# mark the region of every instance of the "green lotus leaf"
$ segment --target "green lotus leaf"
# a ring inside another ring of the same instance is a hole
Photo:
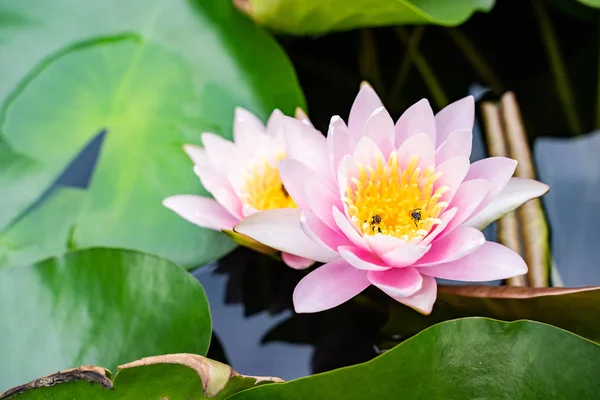
[[[368,362],[280,384],[254,388],[235,394],[231,400],[324,399],[345,399],[349,400],[380,399],[536,399],[560,398],[565,399],[594,399],[600,390],[600,346],[568,332],[542,323],[523,321],[509,323],[483,318],[465,318],[435,325]]]
[[[303,106],[303,98],[293,70],[285,55],[272,39],[234,8],[230,2],[221,0],[109,0],[93,3],[76,0],[32,1],[6,0],[0,6],[0,59],[8,61],[0,63],[0,170],[0,230],[10,224],[50,186],[74,157],[97,135],[104,131],[104,138],[95,170],[80,212],[75,221],[71,244],[76,248],[100,246],[130,248],[163,256],[189,268],[219,257],[235,246],[225,235],[194,226],[161,205],[162,198],[177,194],[205,194],[182,147],[184,143],[200,144],[200,132],[211,131],[231,139],[234,108],[241,105],[265,119],[275,107],[291,115],[296,106]],[[52,232],[53,227],[40,226],[40,231]]]
[[[234,0],[235,5],[261,24],[275,31],[297,35],[320,34],[332,31],[338,31],[362,27],[413,24],[431,24],[453,26],[463,23],[474,13],[478,11],[488,12],[494,6],[495,0],[464,0],[458,1],[436,0],[381,0],[377,1],[363,0],[346,1],[342,0],[306,0],[302,1],[288,0]]]
[[[81,367],[56,373],[13,388],[0,395],[0,399],[24,400],[29,399],[118,399],[122,400],[133,399],[224,399],[239,391],[267,383],[283,382],[280,378],[245,376],[239,374],[227,365],[195,354],[173,354],[146,358],[120,366],[114,379],[110,380],[110,372],[100,367]]]
[[[184,269],[168,261],[152,255],[126,250],[96,248],[71,253],[35,264],[0,269],[0,355],[0,391],[43,375],[82,365],[104,365],[113,370],[118,365],[144,357],[168,353],[185,353],[206,354],[211,336],[211,319],[207,300],[202,286]]]

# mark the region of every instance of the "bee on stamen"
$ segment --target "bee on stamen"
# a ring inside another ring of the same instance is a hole
[[[372,217],[371,226],[374,232],[381,233],[382,231],[380,227],[378,225],[382,220],[380,216],[379,215],[375,215]]]
[[[422,217],[422,213],[421,215],[422,210],[421,208],[417,208],[413,210],[412,210],[410,215],[416,227],[419,228],[418,222],[421,221]]]

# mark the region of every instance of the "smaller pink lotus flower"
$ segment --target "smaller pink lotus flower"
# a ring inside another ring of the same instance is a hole
[[[290,119],[299,124],[300,129],[283,129],[283,125],[288,124],[280,110],[274,110],[265,126],[256,116],[241,108],[236,108],[234,120],[234,143],[212,133],[203,133],[201,137],[204,147],[185,145],[184,150],[193,161],[195,174],[199,177],[204,188],[212,194],[215,199],[196,195],[174,195],[163,200],[163,205],[172,210],[188,221],[202,227],[226,232],[237,242],[263,252],[276,251],[233,232],[233,227],[246,217],[265,210],[276,209],[297,208],[296,204],[283,186],[278,169],[278,162],[291,156],[300,162],[310,163],[315,153],[314,148],[323,148],[326,144],[326,139],[322,134],[314,129],[306,117],[299,113],[301,120]],[[312,258],[301,257],[292,252],[282,252],[282,260],[292,268],[306,268],[315,261],[330,261],[329,252],[307,239],[303,245]]]
[[[436,278],[466,281],[489,281],[525,274],[527,266],[518,254],[499,244],[486,241],[479,229],[525,202],[546,192],[549,186],[533,180],[512,178],[517,162],[508,158],[492,157],[470,164],[474,110],[473,97],[467,97],[446,107],[435,116],[426,100],[421,100],[406,111],[395,124],[370,85],[363,85],[351,109],[348,126],[337,116],[332,118],[327,139],[327,149],[315,148],[314,163],[288,159],[279,162],[280,174],[287,190],[300,208],[268,211],[249,217],[235,227],[236,231],[275,248],[309,258],[315,249],[303,249],[307,237],[327,251],[331,260],[304,277],[293,292],[296,312],[316,312],[334,307],[348,300],[373,284],[396,300],[426,314],[431,312],[437,293]]]

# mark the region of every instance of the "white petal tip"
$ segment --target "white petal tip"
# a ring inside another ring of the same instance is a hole
[[[285,114],[281,111],[282,110],[275,108],[270,115],[270,117],[275,116],[281,116]],[[298,106],[296,109],[296,111],[297,113],[299,109],[301,110]]]
[[[425,308],[420,308],[412,307],[413,309],[414,310],[423,315],[427,316],[430,314],[431,314],[433,308],[433,304],[431,307]]]
[[[162,200],[161,204],[165,207],[173,210],[173,208],[175,204],[177,201],[177,196],[171,196]]]

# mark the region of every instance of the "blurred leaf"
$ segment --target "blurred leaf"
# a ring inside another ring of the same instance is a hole
[[[379,26],[405,24],[432,24],[454,26],[462,23],[477,11],[487,12],[494,6],[495,0],[467,0],[450,2],[445,0],[382,0],[375,2],[368,0],[349,1],[339,0],[308,0],[304,1],[282,0],[233,0],[237,7],[245,12],[260,23],[275,31],[297,35],[318,34],[361,27]]]
[[[0,117],[0,183],[4,195],[0,199],[0,229],[10,223],[50,185],[74,156],[102,130],[106,133],[96,169],[81,213],[77,220],[73,243],[76,247],[105,246],[125,247],[154,253],[174,260],[186,267],[193,267],[225,254],[234,246],[224,235],[199,228],[182,219],[161,205],[161,200],[169,195],[202,192],[198,179],[192,172],[192,164],[182,150],[183,143],[200,144],[200,132],[213,131],[230,138],[234,106],[243,106],[265,118],[276,106],[290,115],[303,99],[291,65],[272,39],[238,12],[228,0],[150,0],[83,2],[77,0],[31,1],[9,0],[0,6],[0,59],[9,61],[0,63],[0,97],[3,101]]]
[[[597,317],[600,313],[600,287],[582,288],[541,288],[497,286],[465,286],[451,285],[439,287],[438,299],[430,316],[424,316],[407,307],[395,302],[391,303],[388,323],[383,329],[383,333],[398,340],[407,338],[439,322],[462,317],[479,316],[511,321],[526,319],[547,323],[578,334],[600,343],[600,326],[597,322]]]
[[[82,367],[50,375],[0,394],[0,398],[17,400],[66,398],[81,399],[181,399],[224,399],[237,392],[265,383],[281,382],[279,378],[267,377],[255,377],[240,375],[229,366],[207,358],[192,354],[172,354],[145,358],[120,366],[115,378],[111,381],[109,372],[100,367]]]
[[[591,7],[600,8],[600,0],[576,0],[579,1],[579,2]]]
[[[169,261],[151,255],[130,251],[98,248],[76,252],[28,266],[0,269],[0,352],[2,359],[0,366],[0,390],[25,382],[43,374],[80,365],[105,365],[113,369],[120,363],[128,362],[146,356],[168,353],[190,352],[206,354],[211,336],[211,320],[207,301],[202,285],[183,269]]]
[[[549,5],[556,8],[561,11],[584,21],[596,22],[598,17],[598,12],[590,12],[589,6],[594,7],[593,3],[600,4],[600,2],[595,0],[576,0],[578,1],[570,0],[547,0]],[[587,3],[591,3],[589,4],[586,6]]]
[[[26,265],[53,256],[59,256],[68,250],[68,239],[72,230],[72,226],[78,215],[85,196],[85,190],[65,187],[57,187],[43,203],[28,213],[16,223],[0,235],[0,268],[9,266]],[[44,233],[40,232],[40,227],[49,227],[53,231]]]
[[[595,398],[600,388],[600,382],[597,378],[600,373],[600,346],[562,330],[543,324],[527,321],[508,323],[482,318],[470,318],[446,322],[432,327],[373,360],[366,363],[281,384],[254,388],[234,395],[231,400],[288,399],[392,399],[544,399],[551,398],[574,399]]]

